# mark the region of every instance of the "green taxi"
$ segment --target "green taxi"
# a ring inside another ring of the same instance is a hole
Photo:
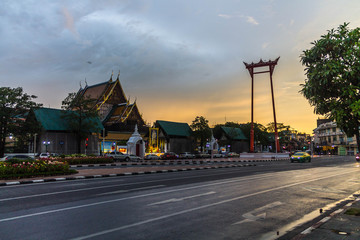
[[[290,157],[290,161],[293,162],[311,162],[311,157],[308,153],[304,152],[296,152],[295,154]]]

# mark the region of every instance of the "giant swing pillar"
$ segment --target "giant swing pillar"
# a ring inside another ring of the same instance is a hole
[[[277,125],[276,118],[275,105],[273,87],[272,75],[275,67],[280,57],[279,57],[273,61],[269,60],[270,61],[264,62],[261,58],[258,63],[253,63],[249,64],[244,62],[244,63],[250,74],[252,83],[251,86],[251,120],[250,141],[250,152],[254,152],[254,136],[253,117],[253,113],[254,93],[254,74],[266,73],[270,73],[271,94],[272,98],[273,112],[275,129],[274,138],[275,136],[276,153],[280,151],[279,136],[278,138]],[[269,70],[266,71],[254,72],[254,68],[258,68],[256,67],[269,67]]]

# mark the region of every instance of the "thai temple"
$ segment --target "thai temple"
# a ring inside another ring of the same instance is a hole
[[[108,81],[93,85],[90,86],[86,84],[85,88],[80,88],[77,94],[88,98],[95,99],[95,104],[94,106],[99,112],[100,119],[104,127],[104,129],[99,137],[99,141],[101,141],[101,152],[108,152],[112,151],[127,152],[127,142],[130,138],[136,129],[143,138],[149,131],[140,113],[136,103],[136,100],[132,102],[126,96],[119,80],[120,71],[115,81],[113,78],[113,73]]]

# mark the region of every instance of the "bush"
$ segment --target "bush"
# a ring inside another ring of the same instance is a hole
[[[113,163],[114,161],[112,158],[108,157],[92,157],[87,156],[83,157],[75,157],[77,158],[72,157],[68,157],[61,159],[56,159],[59,161],[68,163],[69,165],[86,164],[100,164],[109,163]]]
[[[0,178],[4,179],[11,178],[29,177],[38,176],[50,175],[69,174],[74,173],[74,170],[70,169],[68,164],[61,162],[55,162],[38,160],[36,161],[25,161],[12,163],[10,162],[0,162]]]
[[[11,158],[13,159],[6,160],[5,162],[12,164],[19,164],[25,162],[35,162],[35,159],[31,159],[31,158],[25,160],[23,159]]]

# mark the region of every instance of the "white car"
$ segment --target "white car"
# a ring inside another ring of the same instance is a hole
[[[181,153],[180,153],[179,157],[182,159],[191,159],[195,158],[195,155],[190,153],[191,152],[183,152]]]
[[[159,160],[160,158],[158,155],[154,154],[147,154],[144,159],[147,160]]]
[[[49,158],[50,157],[50,153],[44,152],[42,153],[40,153],[39,158],[42,159]]]
[[[105,155],[112,158],[116,161],[137,161],[142,159],[138,156],[129,154],[125,154],[121,152],[111,152]]]

